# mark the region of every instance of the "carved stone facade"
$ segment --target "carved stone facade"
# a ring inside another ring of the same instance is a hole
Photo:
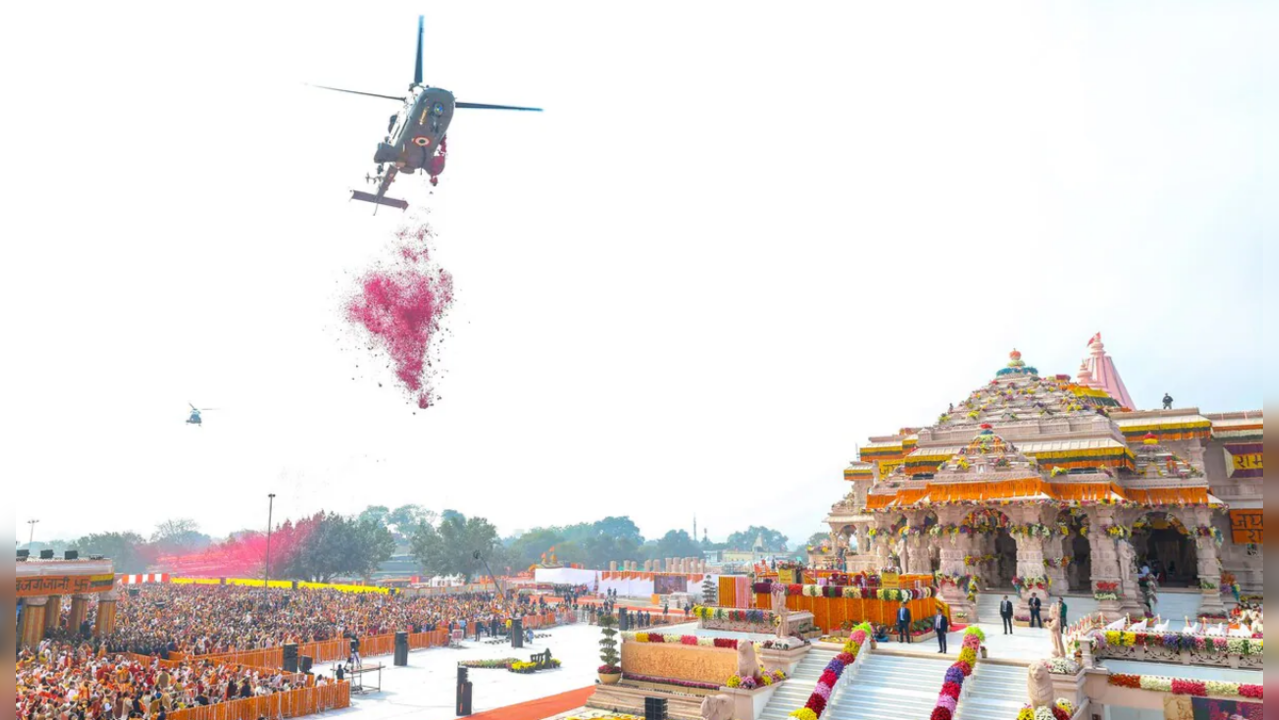
[[[976,578],[979,591],[1007,591],[1016,575],[1023,613],[1031,586],[1047,605],[1051,595],[1069,592],[1092,594],[1100,583],[1116,583],[1119,601],[1102,603],[1110,615],[1144,613],[1137,574],[1145,566],[1172,585],[1203,587],[1203,613],[1223,611],[1222,581],[1234,576],[1244,592],[1261,592],[1263,543],[1234,543],[1227,508],[1261,508],[1261,454],[1253,445],[1262,441],[1262,412],[1201,415],[1196,408],[1139,411],[1121,406],[1112,393],[1123,385],[1096,337],[1081,375],[1042,377],[1015,353],[994,379],[942,413],[935,424],[872,438],[844,474],[853,487],[826,517],[834,538],[857,537],[856,553],[848,549],[830,565],[850,571],[888,568],[896,555],[904,572]],[[967,606],[965,589],[942,582],[938,589],[945,599]],[[1105,383],[1094,379],[1089,368],[1105,368]],[[994,521],[972,520],[983,509]],[[949,534],[958,525],[966,534]]]

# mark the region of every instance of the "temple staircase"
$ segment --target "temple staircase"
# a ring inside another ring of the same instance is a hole
[[[967,691],[957,709],[955,720],[1009,720],[1016,717],[1023,706],[1029,702],[1027,682],[1029,667],[1022,665],[1006,665],[984,661],[979,662],[965,684]]]
[[[789,678],[776,690],[760,716],[760,720],[785,720],[791,711],[804,707],[827,664],[838,654],[836,651],[812,648],[803,658]],[[863,662],[874,659],[866,658]]]
[[[823,720],[881,720],[885,718],[928,718],[934,707],[948,668],[955,660],[940,656],[936,659],[911,655],[896,655],[877,652],[864,659],[851,684],[837,689],[823,714]]]

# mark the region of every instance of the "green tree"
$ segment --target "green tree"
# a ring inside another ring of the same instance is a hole
[[[802,544],[796,548],[796,552],[805,552],[808,546],[819,547],[824,543],[828,543],[830,539],[829,533],[825,532],[815,532]]]
[[[652,546],[649,552],[649,559],[674,557],[679,558],[691,557],[698,558],[702,557],[702,551],[700,545],[694,542],[686,530],[670,530]]]
[[[598,669],[600,673],[616,673],[621,671],[618,665],[620,659],[617,649],[617,643],[615,639],[617,632],[616,628],[617,620],[612,614],[600,615],[599,622],[601,629],[602,637],[599,643],[601,650],[600,658],[604,665]]]
[[[417,504],[407,504],[398,507],[389,513],[386,521],[395,528],[397,534],[408,536],[422,523],[435,524],[439,518],[438,514]]]
[[[438,528],[425,523],[419,525],[411,540],[411,553],[422,565],[426,573],[433,575],[461,575],[468,583],[477,573],[483,572],[482,565],[473,557],[476,550],[488,556],[503,552],[495,529],[486,519],[477,517],[466,518],[459,513],[446,510]]]
[[[149,553],[146,552],[146,540],[135,532],[108,532],[91,534],[79,538],[73,545],[83,556],[98,555],[111,559],[115,572],[130,574],[146,572]]]
[[[200,531],[197,523],[191,519],[182,518],[168,520],[158,525],[151,539],[160,553],[182,554],[194,552],[201,550],[212,544],[212,538]]]
[[[389,507],[382,505],[370,505],[357,516],[358,520],[363,521],[367,520],[384,524],[388,522],[388,517],[391,513]]]
[[[762,526],[751,526],[746,530],[733,533],[727,537],[727,547],[736,550],[752,550],[757,539],[762,536],[765,550],[776,552],[787,552],[788,538],[777,530]]]
[[[368,578],[380,564],[390,558],[394,550],[394,540],[390,532],[384,525],[371,519],[358,520],[331,513],[322,512],[301,522],[285,537],[294,535],[305,540],[297,543],[281,543],[284,557],[279,560],[272,559],[273,573],[282,572],[287,577],[327,582],[338,576]]]

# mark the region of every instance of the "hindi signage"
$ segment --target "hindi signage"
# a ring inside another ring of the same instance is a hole
[[[893,572],[885,572],[881,574],[881,586],[885,589],[900,589],[900,577],[899,573]]]
[[[99,575],[55,575],[18,577],[16,597],[27,597],[108,592],[114,588],[114,574],[103,574]]]
[[[1225,463],[1228,477],[1235,478],[1263,478],[1263,457],[1264,445],[1260,443],[1235,443],[1224,445]]]
[[[1229,513],[1231,523],[1232,539],[1235,544],[1263,544],[1263,509],[1243,509],[1239,510],[1231,509]]]

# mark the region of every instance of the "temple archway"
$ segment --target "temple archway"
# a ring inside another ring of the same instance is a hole
[[[1175,515],[1161,511],[1151,511],[1136,520],[1133,525],[1132,544],[1137,557],[1138,567],[1147,566],[1159,578],[1161,585],[1187,587],[1198,582],[1199,577],[1196,544],[1189,531]]]
[[[1091,543],[1088,537],[1090,522],[1087,514],[1080,508],[1069,508],[1061,511],[1057,518],[1058,530],[1063,533],[1062,542],[1063,561],[1065,561],[1065,573],[1069,592],[1092,593],[1092,579]]]

